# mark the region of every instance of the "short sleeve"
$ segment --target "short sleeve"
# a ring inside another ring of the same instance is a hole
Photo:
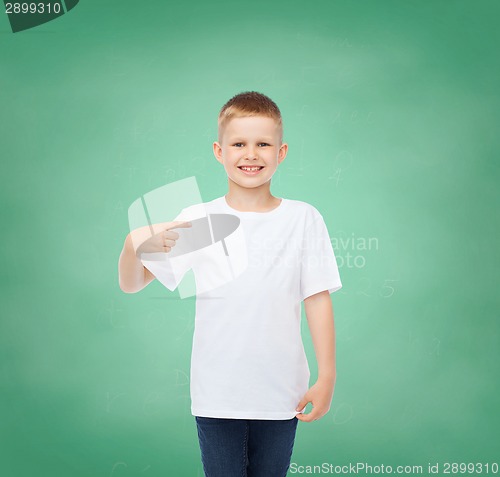
[[[176,289],[186,273],[192,266],[192,254],[188,254],[177,256],[170,258],[167,252],[157,252],[155,253],[143,253],[141,256],[141,262],[155,277],[158,281],[171,291]],[[173,221],[179,221],[190,220],[186,218],[185,208],[181,212]]]
[[[301,301],[314,294],[327,290],[330,294],[340,289],[342,286],[335,256],[326,225],[322,216],[318,216],[305,230],[302,244],[301,253],[300,292],[300,297]]]

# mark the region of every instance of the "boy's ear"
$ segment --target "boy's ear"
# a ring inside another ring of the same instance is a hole
[[[219,143],[217,141],[213,143],[213,151],[216,158],[221,164],[222,162],[222,149]]]
[[[283,143],[280,147],[278,156],[279,162],[280,163],[283,161],[287,154],[288,149],[288,145],[287,143]]]

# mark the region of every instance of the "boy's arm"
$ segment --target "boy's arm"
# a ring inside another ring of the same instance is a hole
[[[318,379],[322,379],[335,381],[336,370],[335,355],[335,340],[334,317],[332,304],[329,292],[326,290],[309,297],[304,300],[304,305],[308,324],[313,342],[318,365]]]
[[[313,410],[308,414],[298,414],[297,418],[303,421],[308,422],[319,419],[329,411],[333,394],[336,377],[335,346],[335,334],[333,308],[329,292],[326,290],[308,297],[304,301],[305,311],[314,346],[316,357],[318,364],[318,379],[301,400],[296,410],[301,411],[310,401],[313,405]]]
[[[135,293],[141,290],[156,278],[154,276],[149,270],[143,266],[142,262],[138,259],[134,250],[132,239],[130,234],[128,234],[124,243],[122,251],[119,258],[119,285],[122,291],[129,293]]]

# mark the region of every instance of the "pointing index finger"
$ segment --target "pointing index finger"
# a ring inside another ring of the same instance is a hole
[[[189,221],[175,221],[171,223],[165,230],[170,230],[176,228],[188,228],[192,226],[192,223]]]

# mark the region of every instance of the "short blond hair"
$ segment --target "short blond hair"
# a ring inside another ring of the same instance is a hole
[[[280,131],[280,143],[282,143],[283,137],[283,125],[281,113],[276,103],[264,94],[253,91],[246,91],[233,96],[221,109],[218,118],[218,140],[220,144],[225,127],[231,119],[236,118],[254,116],[262,116],[274,119]]]

